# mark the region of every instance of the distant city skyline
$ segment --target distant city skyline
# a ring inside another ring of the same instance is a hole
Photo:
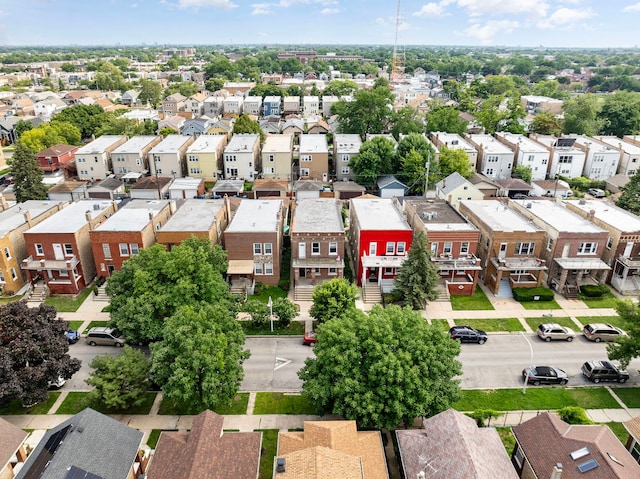
[[[0,5],[0,45],[17,46],[42,45],[127,45],[300,44],[393,44],[395,39],[397,0],[90,0],[1,0]],[[637,26],[640,22],[640,0],[443,0],[430,2],[403,0],[401,4],[401,26],[398,39],[401,45],[440,45],[583,48],[631,48],[639,45]]]

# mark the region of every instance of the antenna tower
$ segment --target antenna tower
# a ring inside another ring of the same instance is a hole
[[[392,69],[390,78],[391,82],[398,82],[401,78],[404,73],[404,64],[405,58],[404,51],[400,51],[398,43],[399,32],[400,28],[400,20],[401,22],[400,11],[401,2],[402,1],[398,0],[397,8],[396,23],[395,39],[392,62]]]

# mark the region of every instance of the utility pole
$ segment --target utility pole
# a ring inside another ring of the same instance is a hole
[[[429,186],[429,177],[430,161],[427,161],[425,164],[426,171],[425,176],[425,188],[424,195],[426,199]]]

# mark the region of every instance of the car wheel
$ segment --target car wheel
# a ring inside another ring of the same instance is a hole
[[[533,380],[533,385],[536,386],[540,385],[540,381],[539,380],[535,380],[534,382]]]
[[[620,383],[624,383],[628,380],[625,378],[621,378],[617,381]]]
[[[568,342],[572,342],[573,341],[573,337],[569,336],[571,337],[567,337],[566,341]]]
[[[478,344],[482,345],[483,344],[486,342],[486,339],[479,339],[478,342]]]
[[[119,348],[123,346],[123,344],[119,342],[116,342],[115,345],[116,348]]]
[[[568,380],[566,379],[564,379],[560,381],[560,384],[564,385],[567,384]]]
[[[599,378],[595,378],[594,377],[593,382],[597,384],[598,382],[599,384],[600,380]]]
[[[594,342],[598,343],[602,341],[601,338],[596,338],[595,337]]]
[[[91,346],[96,346],[96,343],[92,341],[90,341],[89,344]]]
[[[551,338],[550,337],[546,337],[545,340],[546,342],[550,342],[551,340]]]

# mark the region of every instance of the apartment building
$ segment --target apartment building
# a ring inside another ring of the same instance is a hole
[[[333,140],[333,156],[335,173],[337,181],[346,181],[355,180],[355,174],[349,165],[351,158],[359,153],[362,141],[359,135],[355,134],[335,134]]]
[[[123,135],[103,135],[90,143],[78,149],[75,154],[76,167],[79,180],[90,180],[103,179],[112,173],[111,160],[110,155],[113,150],[122,145],[127,141],[128,137]]]
[[[123,175],[130,172],[145,174],[149,172],[148,155],[152,148],[159,144],[163,140],[162,136],[148,136],[136,136],[132,138],[112,151],[111,156],[113,170],[116,175]]]
[[[262,167],[262,176],[266,179],[283,179],[287,180],[291,179],[291,173],[293,154],[293,141],[294,135],[288,134],[281,134],[277,135],[267,135],[261,151]]]
[[[586,177],[593,180],[605,180],[615,175],[618,169],[621,156],[620,150],[596,139],[582,135],[576,137],[574,145],[585,152],[585,163],[582,176]]]
[[[260,135],[256,134],[235,134],[224,150],[223,160],[224,174],[224,179],[240,179],[246,181],[253,181],[256,177],[258,173],[258,162],[260,151]]]
[[[223,162],[222,161],[224,150],[227,145],[227,137],[224,135],[201,135],[187,148],[186,155],[186,165],[187,175],[191,177],[212,180],[222,177]]]
[[[187,149],[194,142],[194,138],[190,136],[176,135],[169,135],[149,151],[149,158],[150,174],[158,176],[160,175],[178,177],[184,177],[186,155]]]
[[[549,135],[529,134],[531,139],[541,144],[549,150],[551,163],[548,171],[548,175],[552,180],[558,175],[573,178],[582,176],[586,159],[586,155],[583,150],[574,146],[575,138],[563,137],[559,138]]]
[[[492,179],[507,178],[511,177],[514,160],[514,152],[504,144],[500,142],[490,135],[484,134],[474,134],[469,136],[469,142],[475,147],[478,152],[478,163],[477,168],[480,173]]]
[[[465,151],[468,157],[473,170],[477,170],[478,156],[478,151],[471,143],[467,141],[458,134],[442,132],[432,132],[430,137],[431,142],[439,149],[445,147],[450,149],[461,150]]]
[[[541,144],[531,140],[524,135],[505,132],[496,132],[495,136],[497,140],[501,142],[511,149],[514,153],[514,166],[522,166],[530,168],[532,181],[546,179],[550,165],[550,151]]]
[[[320,180],[327,183],[329,176],[329,151],[326,135],[300,134],[299,155],[299,169],[298,174],[301,179],[307,179]]]

